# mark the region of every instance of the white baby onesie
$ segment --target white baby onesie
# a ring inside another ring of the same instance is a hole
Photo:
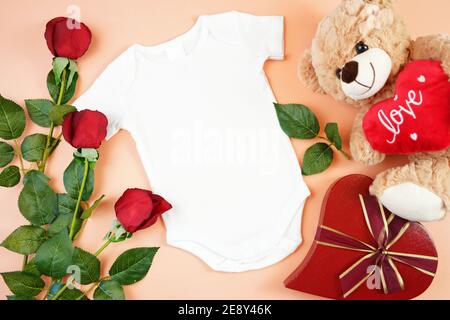
[[[281,130],[273,103],[275,99],[263,69],[264,62],[268,59],[282,60],[284,52],[283,16],[260,17],[238,12],[228,12],[206,16],[201,16],[190,30],[177,38],[156,46],[133,45],[112,62],[94,83],[74,104],[80,109],[96,109],[105,113],[109,120],[108,138],[122,128],[128,130],[133,137],[154,192],[165,197],[174,207],[163,216],[167,231],[167,243],[195,254],[216,271],[239,272],[266,267],[283,259],[292,253],[301,242],[300,230],[302,210],[309,191],[303,180],[297,159],[289,139]]]

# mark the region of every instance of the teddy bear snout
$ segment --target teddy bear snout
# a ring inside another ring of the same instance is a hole
[[[342,81],[348,84],[354,82],[358,76],[359,64],[357,61],[351,61],[347,63],[346,63],[343,69],[342,70]]]
[[[344,94],[354,100],[363,100],[371,97],[375,95],[383,88],[387,81],[391,72],[392,66],[392,62],[391,58],[387,52],[379,48],[371,48],[357,55],[344,65],[340,74],[341,87]]]

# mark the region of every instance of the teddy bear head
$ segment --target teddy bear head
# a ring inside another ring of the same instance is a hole
[[[338,101],[345,101],[356,106],[372,104],[392,93],[395,80],[402,67],[409,62],[412,43],[406,26],[394,10],[393,5],[394,0],[342,0],[339,6],[328,16],[321,21],[310,49],[305,52],[300,65],[299,73],[303,81],[314,91],[330,95]]]

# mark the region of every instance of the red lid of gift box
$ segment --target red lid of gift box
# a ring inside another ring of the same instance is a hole
[[[315,240],[306,257],[297,269],[284,282],[288,288],[332,299],[389,300],[411,299],[423,293],[432,283],[437,267],[437,253],[431,237],[420,223],[406,221],[396,216],[380,205],[375,197],[369,195],[369,187],[373,180],[364,175],[350,175],[339,180],[332,185],[325,196]]]

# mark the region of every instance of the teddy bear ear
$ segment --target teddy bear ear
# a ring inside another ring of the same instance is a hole
[[[382,8],[392,8],[395,2],[395,0],[363,0],[367,3],[377,5]]]
[[[311,50],[307,49],[304,53],[301,59],[298,69],[298,73],[299,77],[306,86],[310,89],[317,93],[325,94],[324,90],[320,86],[316,73],[312,64],[312,59]]]

